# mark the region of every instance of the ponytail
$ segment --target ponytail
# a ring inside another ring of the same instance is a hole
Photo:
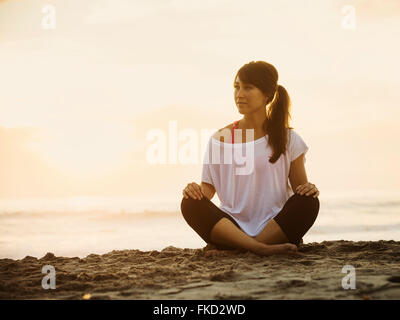
[[[290,98],[286,90],[282,85],[278,85],[272,102],[270,106],[267,110],[267,119],[264,121],[263,126],[264,132],[268,133],[268,144],[272,147],[273,153],[269,160],[270,163],[275,163],[279,158],[281,154],[286,152],[286,149],[288,137],[288,129],[293,129],[289,127],[290,109],[291,103]]]

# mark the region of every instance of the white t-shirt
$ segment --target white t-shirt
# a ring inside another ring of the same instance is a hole
[[[285,153],[273,164],[269,162],[269,158],[272,154],[272,149],[267,143],[268,135],[259,139],[245,143],[223,143],[211,136],[208,142],[204,156],[201,181],[213,185],[221,202],[219,208],[231,216],[239,225],[244,232],[251,236],[255,236],[262,231],[270,219],[274,218],[280,211],[286,202],[294,193],[291,188],[288,178],[291,162],[309,149],[301,137],[293,129],[288,129],[288,147]]]

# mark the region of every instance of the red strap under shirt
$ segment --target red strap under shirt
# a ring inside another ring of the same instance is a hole
[[[233,124],[232,133],[232,145],[234,142],[234,130],[238,128],[238,124],[239,120],[237,122],[236,120]]]

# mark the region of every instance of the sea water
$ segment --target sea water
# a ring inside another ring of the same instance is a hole
[[[40,258],[48,252],[53,252],[56,256],[77,257],[82,258],[91,253],[102,254],[115,250],[136,249],[144,251],[161,250],[168,246],[183,248],[202,248],[207,244],[187,225],[180,212],[180,197],[147,197],[88,197],[13,199],[0,199],[0,258],[21,259],[28,255]],[[318,217],[311,229],[303,238],[304,243],[319,242],[326,240],[340,240],[363,241],[390,240],[400,241],[400,193],[396,190],[366,190],[354,192],[327,192],[319,197],[320,209]],[[215,196],[212,201],[218,206],[220,201]]]

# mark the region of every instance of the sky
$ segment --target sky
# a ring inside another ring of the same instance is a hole
[[[309,147],[306,157],[307,178],[319,188],[321,195],[367,189],[400,190],[400,174],[397,168],[400,158],[398,138],[399,134],[400,57],[400,2],[395,0],[300,1],[246,1],[222,0],[218,1],[166,0],[147,1],[107,0],[70,1],[50,0],[2,0],[0,7],[0,198],[87,196],[160,196],[181,199],[182,189],[190,182],[200,183],[202,154],[207,139],[213,131],[241,118],[233,99],[233,79],[238,69],[247,62],[261,60],[274,64],[279,73],[279,83],[286,88],[291,98],[291,125]],[[167,141],[175,136],[179,138],[176,151],[168,141],[166,164],[152,164],[148,157],[151,132],[164,133]],[[180,157],[188,146],[187,137],[197,155],[195,163],[183,163]]]

